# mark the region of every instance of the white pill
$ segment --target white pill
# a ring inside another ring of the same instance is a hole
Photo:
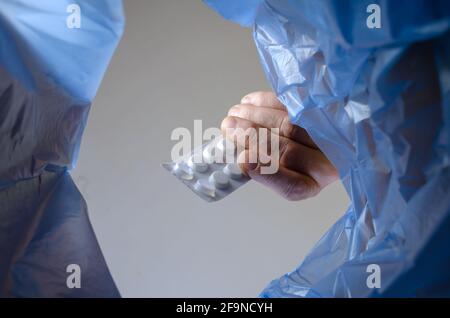
[[[209,144],[208,144],[203,151],[203,157],[205,162],[210,164],[214,162],[215,160],[215,143],[213,142]]]
[[[193,170],[202,173],[207,171],[208,169],[208,163],[204,162],[201,154],[193,154],[189,159],[187,165]]]
[[[180,178],[181,179],[187,180],[191,180],[193,179],[193,175],[191,171],[185,167],[178,163],[177,163],[173,166],[172,170],[173,174]]]
[[[209,182],[219,189],[224,189],[228,187],[229,185],[229,179],[227,175],[221,171],[216,171],[212,173],[209,178]]]
[[[240,179],[242,176],[242,172],[238,164],[234,163],[229,163],[224,167],[223,172],[227,175],[234,179]]]
[[[231,141],[225,138],[221,138],[221,140],[219,140],[217,144],[217,148],[225,155],[227,154],[234,155],[236,148],[234,142]]]
[[[206,179],[199,179],[201,180],[197,180],[194,186],[194,188],[195,190],[204,194],[210,197],[215,197],[215,187]]]

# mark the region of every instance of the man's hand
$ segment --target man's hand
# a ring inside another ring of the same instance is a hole
[[[235,128],[241,128],[245,130],[249,128],[279,128],[279,170],[274,174],[260,174],[260,164],[245,163],[241,164],[242,170],[253,179],[273,189],[289,200],[299,200],[314,196],[320,192],[325,186],[338,179],[338,174],[335,168],[322,152],[318,149],[305,130],[298,126],[291,124],[285,106],[281,104],[273,92],[255,92],[247,95],[242,99],[241,103],[230,108],[227,117],[222,121],[221,128],[224,134]],[[248,150],[251,145],[239,145],[247,149],[239,155],[249,157]]]

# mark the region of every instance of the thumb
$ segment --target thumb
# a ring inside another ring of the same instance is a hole
[[[247,149],[239,154],[238,158],[238,162],[244,174],[245,174],[254,180],[270,188],[287,199],[293,201],[305,199],[316,195],[320,190],[320,188],[316,181],[310,177],[282,166],[280,166],[277,172],[273,174],[267,174],[261,173],[261,164],[249,161],[248,162],[249,154]]]

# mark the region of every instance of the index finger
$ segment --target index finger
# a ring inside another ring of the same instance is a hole
[[[232,107],[228,113],[227,121],[224,120],[223,127],[229,127],[231,122],[230,119],[233,119],[232,123],[234,123],[236,127],[244,126],[246,128],[253,123],[257,126],[268,128],[270,129],[275,128],[279,128],[279,134],[283,136],[306,145],[312,148],[317,148],[317,147],[304,129],[297,125],[291,124],[290,120],[286,111],[283,110],[264,107],[259,107],[252,104],[240,104]]]

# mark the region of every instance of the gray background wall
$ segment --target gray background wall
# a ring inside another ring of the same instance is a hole
[[[91,220],[111,271],[123,297],[199,297],[256,296],[269,281],[295,268],[328,227],[345,211],[348,200],[340,183],[333,184],[315,198],[300,202],[288,202],[257,183],[251,182],[223,201],[212,204],[203,202],[161,167],[160,163],[170,159],[170,152],[174,142],[170,140],[171,131],[177,127],[193,128],[193,119],[202,119],[205,127],[218,126],[230,107],[238,102],[243,95],[254,90],[268,89],[249,31],[224,20],[198,1],[160,0],[126,0],[125,7],[127,22],[126,31],[94,102],[84,137],[77,167],[72,173],[89,206]]]

